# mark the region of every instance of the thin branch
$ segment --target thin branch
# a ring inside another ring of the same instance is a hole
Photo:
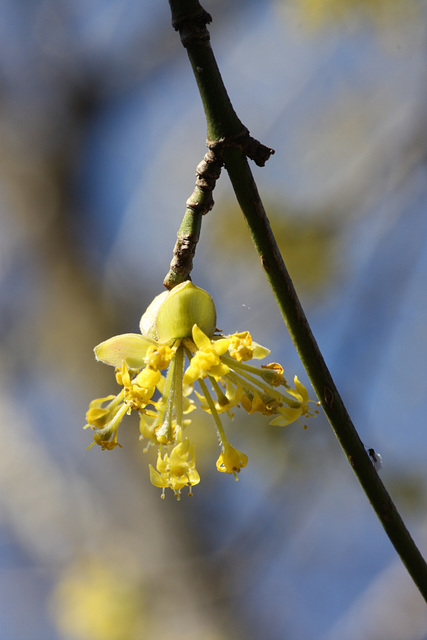
[[[222,158],[218,157],[213,151],[209,150],[197,167],[196,174],[196,187],[186,203],[186,209],[183,220],[177,234],[177,238],[169,271],[164,280],[164,285],[167,289],[171,289],[178,284],[189,279],[193,264],[193,259],[200,233],[202,217],[212,209],[214,202],[212,194],[217,180],[219,178],[223,162]]]
[[[242,150],[244,154],[254,160],[258,166],[263,166],[268,159],[275,151],[263,145],[249,135],[246,129],[242,133],[215,141],[207,141],[208,151],[198,166],[196,172],[196,185],[192,194],[186,203],[186,209],[183,220],[177,234],[177,241],[175,245],[169,271],[164,280],[164,285],[167,289],[171,289],[178,284],[190,278],[195,252],[201,229],[202,217],[213,208],[214,202],[212,194],[224,163],[223,156],[224,150],[231,147],[236,147]]]
[[[427,600],[427,565],[405,525],[371,461],[348,414],[313,335],[286,268],[273,234],[242,146],[228,145],[222,149],[222,156],[239,203],[247,222],[253,241],[287,327],[313,386],[333,430],[389,538],[423,597]],[[207,120],[208,139],[213,142],[243,135],[246,130],[235,113],[223,84],[210,44],[206,24],[212,20],[197,0],[169,0],[171,8],[173,25],[178,30],[191,62],[201,96]]]

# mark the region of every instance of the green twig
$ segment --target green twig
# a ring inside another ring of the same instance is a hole
[[[422,595],[427,602],[427,566],[374,467],[346,410],[310,328],[277,245],[246,158],[248,154],[244,144],[233,144],[233,139],[241,139],[246,130],[235,113],[223,84],[210,44],[206,24],[212,20],[197,0],[170,0],[173,26],[178,30],[191,62],[200,92],[207,120],[208,140],[222,143],[222,157],[250,231],[253,241],[287,327],[316,393],[331,425],[357,477],[392,543]]]

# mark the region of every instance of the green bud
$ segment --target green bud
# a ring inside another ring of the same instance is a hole
[[[149,335],[162,344],[169,343],[174,340],[192,336],[192,329],[195,323],[210,338],[216,329],[216,312],[213,300],[207,292],[193,285],[189,280],[173,288],[170,292],[165,292],[156,297],[142,317],[140,325],[142,334]]]
[[[164,292],[156,296],[150,304],[142,316],[140,320],[140,328],[141,334],[150,338],[157,341],[157,335],[155,326],[156,324],[156,319],[160,308],[170,292],[165,290]]]

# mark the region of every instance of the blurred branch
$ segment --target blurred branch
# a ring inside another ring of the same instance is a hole
[[[280,253],[247,161],[247,149],[245,144],[232,144],[230,140],[229,144],[222,145],[221,152],[225,167],[229,174],[236,196],[247,222],[253,241],[287,327],[317,395],[333,430],[389,538],[421,593],[427,602],[427,565],[411,536],[372,463],[347,412],[314,337]],[[230,102],[211,48],[209,33],[206,26],[211,20],[210,16],[201,6],[198,0],[169,0],[172,13],[172,25],[179,31],[182,42],[187,51],[199,89],[207,120],[208,143],[225,141],[232,138],[249,135],[237,116]]]

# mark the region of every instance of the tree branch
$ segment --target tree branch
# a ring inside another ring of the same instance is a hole
[[[206,26],[212,19],[197,0],[169,0],[171,6],[173,26],[178,30],[191,62],[201,96],[206,116],[209,145],[223,141],[221,151],[225,167],[228,172],[239,203],[247,222],[253,241],[287,327],[313,386],[333,430],[389,538],[423,597],[427,602],[427,565],[405,525],[373,465],[371,460],[349,416],[313,335],[284,263],[276,242],[246,158],[247,152],[245,145],[230,144],[232,139],[248,135],[233,108],[224,86],[212,51]]]
[[[186,48],[197,82],[204,107],[207,123],[207,144],[209,151],[197,168],[197,176],[196,187],[186,204],[187,208],[178,234],[169,271],[164,280],[164,286],[169,289],[189,278],[200,233],[202,218],[213,206],[212,192],[223,164],[223,154],[226,149],[236,147],[240,149],[259,166],[264,166],[274,150],[262,144],[250,136],[249,132],[236,115],[224,85],[210,45],[210,36],[206,26],[211,21],[211,17],[201,6],[197,0],[170,0],[173,27],[179,32],[183,46]]]

